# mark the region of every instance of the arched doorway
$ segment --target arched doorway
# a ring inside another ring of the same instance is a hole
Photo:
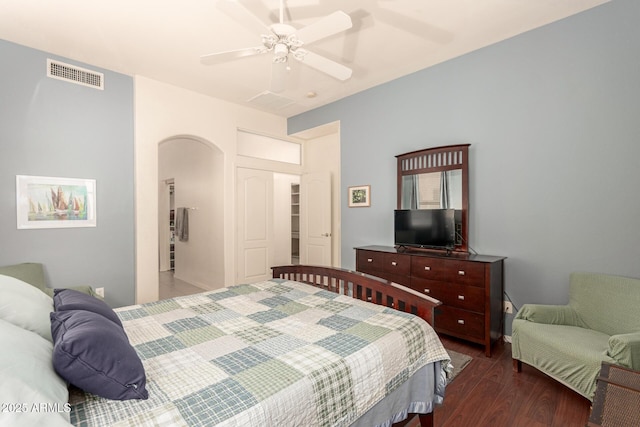
[[[176,136],[160,141],[158,148],[158,247],[159,265],[162,271],[172,269],[175,278],[204,290],[215,289],[224,286],[224,206],[223,195],[224,181],[223,172],[224,168],[222,151],[213,144],[200,138],[191,136]],[[187,225],[179,237],[175,229],[178,213]],[[174,257],[173,264],[170,260],[172,252]],[[169,188],[173,188],[173,195],[170,194]]]

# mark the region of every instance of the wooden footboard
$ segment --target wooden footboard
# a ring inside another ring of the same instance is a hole
[[[358,272],[342,269],[318,266],[297,265],[273,266],[273,277],[301,282],[351,297],[400,310],[414,314],[426,320],[429,324],[433,325],[434,308],[441,304],[441,302],[404,286],[373,276]]]

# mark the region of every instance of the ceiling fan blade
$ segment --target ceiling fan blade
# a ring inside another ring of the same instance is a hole
[[[341,11],[337,11],[297,31],[296,34],[297,38],[306,44],[325,38],[348,29],[352,27],[352,22],[349,15]]]
[[[264,49],[262,46],[256,47],[214,53],[200,56],[201,63],[205,65],[211,65],[220,63],[244,57],[251,56],[263,53]]]
[[[345,66],[320,55],[308,51],[300,61],[311,67],[342,81],[349,79],[352,74],[352,70]]]
[[[217,3],[218,8],[240,24],[252,32],[258,35],[267,34],[271,34],[269,27],[259,19],[239,2],[236,0],[219,0]]]
[[[284,91],[286,86],[287,70],[288,65],[287,62],[272,62],[271,86],[270,91],[274,93],[279,93]]]

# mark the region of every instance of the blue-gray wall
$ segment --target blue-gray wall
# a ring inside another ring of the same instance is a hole
[[[0,266],[26,262],[38,262],[44,264],[49,287],[84,285],[105,288],[107,301],[113,306],[134,304],[134,201],[133,166],[134,144],[133,117],[133,81],[131,77],[53,56],[43,52],[0,40],[0,153]],[[16,175],[28,175],[95,179],[97,187],[97,228],[85,228],[18,230],[16,224]],[[105,87],[102,91],[46,77],[46,58],[54,59],[105,73]]]
[[[640,277],[640,131],[640,1],[615,0],[602,6],[518,36],[289,119],[289,134],[340,119],[341,138],[342,226],[342,267],[355,268],[354,246],[374,244],[393,245],[392,213],[396,203],[396,170],[395,155],[427,147],[470,142],[470,244],[478,253],[508,256],[505,266],[506,291],[518,308],[524,303],[567,303],[569,272],[580,270]],[[347,186],[371,184],[371,208],[348,209],[346,197]],[[510,335],[511,321],[508,317],[506,332]]]

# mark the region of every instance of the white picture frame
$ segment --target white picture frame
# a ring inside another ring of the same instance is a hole
[[[97,225],[96,204],[96,181],[92,179],[85,179],[16,175],[16,197],[17,229],[36,229],[59,228],[94,227]]]
[[[361,186],[352,186],[348,188],[348,207],[369,207],[371,204],[371,192],[370,185],[363,185]]]

